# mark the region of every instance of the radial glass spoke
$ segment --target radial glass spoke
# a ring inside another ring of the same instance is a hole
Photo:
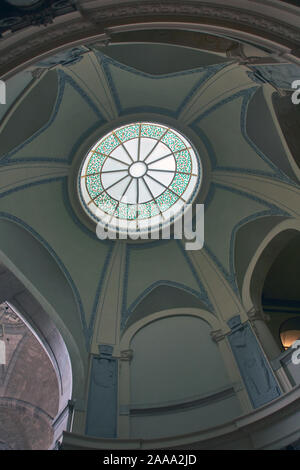
[[[155,179],[166,186],[167,188],[172,181],[174,177],[174,172],[169,173],[171,172],[154,171],[148,170],[147,174],[150,178],[151,176]]]
[[[107,156],[107,159],[113,159],[128,166],[129,165],[132,163],[132,160],[125,151],[123,147],[120,146],[114,150],[111,154]]]
[[[128,174],[128,170],[126,169],[121,169],[117,170],[104,170],[100,173],[103,174],[108,173],[112,173],[127,172]]]
[[[165,129],[167,130],[165,132],[155,144],[151,150],[146,156],[144,159],[145,162],[155,150],[161,141],[167,133],[169,129]]]
[[[162,185],[160,181],[150,177],[149,173],[148,173],[144,176],[144,180],[150,188],[154,196],[154,197],[158,197],[164,190],[165,189],[164,185]]]
[[[174,172],[176,169],[176,162],[173,156],[174,155],[167,157],[159,160],[159,161],[152,163],[148,163],[148,166],[149,170],[155,170],[153,169],[160,170],[164,170]]]
[[[133,161],[137,161],[138,159],[138,155],[139,139],[133,139],[125,143],[124,144]]]
[[[161,211],[160,207],[156,200],[156,199],[151,190],[151,189],[145,180],[145,178],[143,178],[143,180],[151,196],[153,201],[154,201],[157,206],[162,217],[163,217],[163,215]]]
[[[167,156],[173,155],[170,151],[170,149],[164,144],[160,142],[159,142],[148,156],[146,163],[149,165],[159,159],[163,157],[164,158]]]
[[[113,172],[115,173],[102,173],[101,176],[101,180],[103,187],[103,189],[107,191],[108,188],[112,186],[111,185],[116,183],[124,178],[128,176],[128,171],[126,174],[117,172],[118,173]]]
[[[131,161],[135,161],[134,160],[129,152],[127,148],[120,138],[113,133],[114,137],[115,135],[116,137],[119,141],[121,145],[130,159]]]
[[[145,183],[143,178],[140,178],[136,181],[138,181],[139,187],[139,192],[138,196],[139,200],[139,204],[142,204],[148,202],[152,199],[152,196],[147,187]]]
[[[140,180],[138,179],[136,179],[136,204],[139,204],[139,200],[140,186]]]
[[[146,161],[148,157],[152,152],[154,148],[157,144],[153,139],[147,138],[143,138],[141,139],[140,148],[140,160],[146,162]]]
[[[162,156],[161,156],[150,162],[147,162],[147,163],[149,166],[157,162],[165,159],[168,158],[174,154],[170,154],[170,153]]]
[[[130,204],[136,204],[136,198],[137,188],[136,184],[138,180],[139,179],[131,178],[131,183],[127,189],[126,193],[123,195],[123,199],[121,200],[125,203]]]
[[[127,185],[126,186],[120,198],[120,202],[122,201],[126,194],[129,188],[133,181],[133,180],[134,179],[130,178]]]
[[[161,185],[166,189],[167,189],[173,193],[176,194],[177,197],[177,193],[172,189],[164,184],[164,183],[156,179],[149,175],[147,175],[149,178],[153,180],[153,182],[157,182]],[[182,197],[181,199],[185,202],[186,202]]]
[[[118,201],[120,201],[120,199],[127,188],[127,187],[131,181],[131,177],[127,175],[124,179],[119,179],[116,183],[109,187],[110,188],[105,191],[114,199]]]
[[[108,170],[112,171],[113,170],[128,170],[129,164],[122,161],[121,161],[114,159],[110,156],[104,161],[101,171],[104,172]]]
[[[140,122],[139,127],[139,131],[138,146],[138,153],[137,160],[139,161],[141,158],[141,128],[142,126]]]
[[[159,169],[153,168],[149,168],[148,172],[164,172],[174,174],[174,171],[172,170]],[[187,172],[179,171],[177,173],[185,175],[197,176],[196,174]]]

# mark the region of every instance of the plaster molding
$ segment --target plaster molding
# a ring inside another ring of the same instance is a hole
[[[175,308],[154,313],[147,316],[136,322],[125,330],[121,338],[120,343],[120,351],[130,350],[131,341],[135,334],[142,328],[154,321],[168,317],[175,316],[192,316],[197,317],[207,322],[210,326],[216,330],[220,330],[220,323],[218,319],[212,314],[206,310],[195,308]]]
[[[131,349],[121,350],[120,360],[123,361],[131,362],[131,361],[133,357],[133,350]]]
[[[262,406],[256,410],[236,418],[230,422],[194,433],[159,439],[112,439],[108,440],[85,436],[73,433],[64,433],[62,449],[108,449],[128,449],[128,445],[133,449],[191,449],[191,445],[198,449],[236,449],[236,443],[241,441],[241,433],[248,438],[252,449],[280,449],[295,437],[299,436],[299,415],[300,385],[282,395],[270,403]],[[282,436],[278,436],[278,426],[285,431]]]
[[[258,321],[269,322],[270,320],[270,315],[266,314],[261,310],[255,309],[255,307],[253,307],[248,313],[248,315],[250,322],[252,326],[255,326],[255,322]]]
[[[217,329],[219,330],[214,330],[210,332],[211,337],[214,342],[218,343],[224,339],[226,335],[224,333],[222,329]]]
[[[100,8],[103,2],[96,1],[87,3],[81,2],[81,12],[93,22],[102,22],[107,19],[141,17],[157,15],[166,15],[215,19],[237,23],[241,26],[242,24],[256,28],[269,34],[280,35],[282,39],[295,41],[296,43],[300,43],[300,35],[296,27],[290,27],[285,23],[280,23],[278,16],[276,19],[268,16],[261,11],[257,12],[259,8],[248,1],[238,2],[240,3],[232,2],[212,1],[200,2],[192,1],[183,3],[175,0],[165,2],[149,1],[130,2],[123,4],[120,2],[113,8],[112,2],[105,2],[111,4]],[[269,2],[270,10],[274,8],[279,9],[278,2]]]
[[[253,281],[256,277],[258,281],[265,278],[267,272],[276,256],[277,251],[284,246],[289,239],[289,234],[293,235],[295,233],[300,231],[300,223],[299,219],[289,218],[283,221],[278,224],[271,230],[267,234],[261,241],[257,247],[248,265],[244,278],[241,290],[241,297],[245,309],[249,311],[253,308],[254,304],[259,305],[261,292],[258,288],[258,285],[253,286]],[[268,256],[269,261],[263,262],[262,266],[256,274],[257,265],[261,261],[261,257],[265,252],[266,248],[271,245],[272,241],[276,241],[276,249],[273,253],[272,257]]]
[[[167,402],[158,403],[154,404],[150,403],[139,405],[131,404],[129,408],[129,414],[132,416],[138,416],[161,415],[165,413],[174,413],[189,409],[205,407],[227,399],[227,398],[235,396],[235,384],[230,385],[216,390],[210,393],[203,394],[198,396],[191,397],[188,399],[184,399]]]
[[[269,42],[276,49],[285,54],[292,60],[297,59],[300,43],[300,34],[297,28],[297,9],[286,5],[284,11],[280,2],[273,0],[262,6],[248,0],[224,2],[223,0],[208,0],[204,3],[194,0],[182,3],[177,0],[168,0],[161,2],[150,0],[136,2],[132,0],[114,2],[110,1],[96,1],[86,2],[82,0],[78,0],[78,11],[62,15],[44,27],[42,35],[40,26],[32,26],[13,33],[6,33],[0,44],[1,55],[0,62],[0,75],[4,74],[28,60],[41,54],[52,52],[59,47],[66,47],[76,43],[80,44],[98,36],[104,37],[109,28],[120,26],[131,29],[140,22],[141,17],[150,24],[158,19],[161,24],[163,19],[169,21],[169,28],[178,29],[174,22],[182,23],[181,29],[187,29],[203,27],[221,28],[224,36],[238,38],[248,33],[259,42]],[[220,22],[226,26],[220,27]]]

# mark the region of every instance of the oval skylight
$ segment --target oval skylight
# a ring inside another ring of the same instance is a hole
[[[86,156],[81,167],[79,178],[80,199],[83,207],[89,216],[104,227],[119,233],[140,233],[162,227],[169,224],[181,215],[186,205],[191,203],[196,195],[201,179],[201,167],[199,159],[190,142],[180,133],[176,130],[161,124],[149,122],[138,122],[119,127],[102,137],[90,150]]]

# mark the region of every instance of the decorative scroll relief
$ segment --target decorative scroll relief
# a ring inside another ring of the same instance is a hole
[[[278,88],[291,91],[293,88],[292,86],[293,82],[300,79],[300,66],[295,64],[289,64],[286,63],[282,64],[275,64],[259,65],[251,66],[253,72],[249,72],[250,78],[257,83],[268,83]]]
[[[186,205],[192,203],[200,186],[202,170],[200,160],[190,142],[178,131],[157,123],[137,122],[118,128],[101,138],[91,149],[83,162],[79,176],[79,192],[81,203],[88,215],[108,229],[120,232],[124,231],[140,233],[154,227],[162,227],[170,223],[181,215]]]
[[[233,327],[232,333],[228,334],[228,339],[250,398],[254,408],[258,407],[273,400],[281,394],[280,390],[272,371],[261,349],[249,324],[241,324]]]
[[[101,357],[95,356],[92,358],[92,362],[87,418],[86,433],[92,436],[106,438],[112,438],[116,437],[117,429],[117,387],[118,361],[110,355],[101,353]]]
[[[88,15],[92,21],[103,21],[108,19],[117,18],[132,17],[141,15],[148,16],[157,14],[162,15],[187,15],[195,18],[199,17],[216,18],[230,21],[242,24],[268,32],[282,36],[282,38],[290,39],[296,41],[300,41],[300,35],[295,27],[290,27],[285,23],[279,23],[279,21],[265,15],[264,16],[250,12],[248,8],[246,12],[241,9],[231,8],[228,6],[197,4],[195,2],[183,3],[172,2],[164,3],[149,3],[145,4],[141,3],[122,5],[117,5],[114,7],[91,8],[85,10],[82,4],[83,12]]]
[[[211,5],[188,2],[169,1],[165,3],[150,2],[144,3],[127,1],[125,5],[117,2],[113,5],[99,6],[101,2],[94,2],[79,0],[75,4],[75,0],[54,1],[49,14],[49,9],[44,9],[40,15],[38,10],[36,18],[33,14],[22,17],[4,18],[0,31],[14,30],[15,42],[11,48],[3,44],[0,59],[0,65],[7,72],[10,62],[22,63],[22,57],[35,56],[42,51],[45,52],[45,43],[49,51],[57,46],[57,42],[75,40],[83,34],[87,37],[100,31],[105,37],[104,29],[110,25],[111,20],[120,21],[127,17],[133,22],[134,17],[141,18],[153,17],[154,14],[160,15],[177,17],[180,22],[181,16],[186,20],[187,15],[192,17],[193,21],[201,22],[203,17],[210,19],[213,24],[217,20],[230,21],[236,25],[238,32],[249,29],[260,37],[275,36],[280,44],[284,41],[288,41],[296,56],[300,41],[299,31],[295,26],[295,18],[292,24],[285,18],[274,18],[273,7],[266,7],[264,15],[242,7],[238,9],[216,3]],[[26,28],[28,32],[31,25],[42,25],[46,26],[42,34],[37,34],[35,30],[27,36],[25,41],[19,38],[19,29]],[[64,15],[58,23],[50,24],[56,16]],[[76,11],[76,17],[65,14],[71,11]],[[96,32],[95,23],[99,25]]]

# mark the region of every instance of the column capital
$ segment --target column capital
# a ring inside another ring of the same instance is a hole
[[[254,307],[247,312],[248,316],[249,319],[251,323],[256,321],[258,320],[266,322],[270,321],[270,316],[266,314],[260,309]]]
[[[214,330],[210,332],[211,337],[213,341],[217,343],[221,341],[225,338],[225,335],[222,329],[217,329],[219,330]]]
[[[120,360],[122,361],[126,361],[130,362],[132,360],[133,356],[133,351],[132,349],[129,349],[121,351],[120,356]]]

